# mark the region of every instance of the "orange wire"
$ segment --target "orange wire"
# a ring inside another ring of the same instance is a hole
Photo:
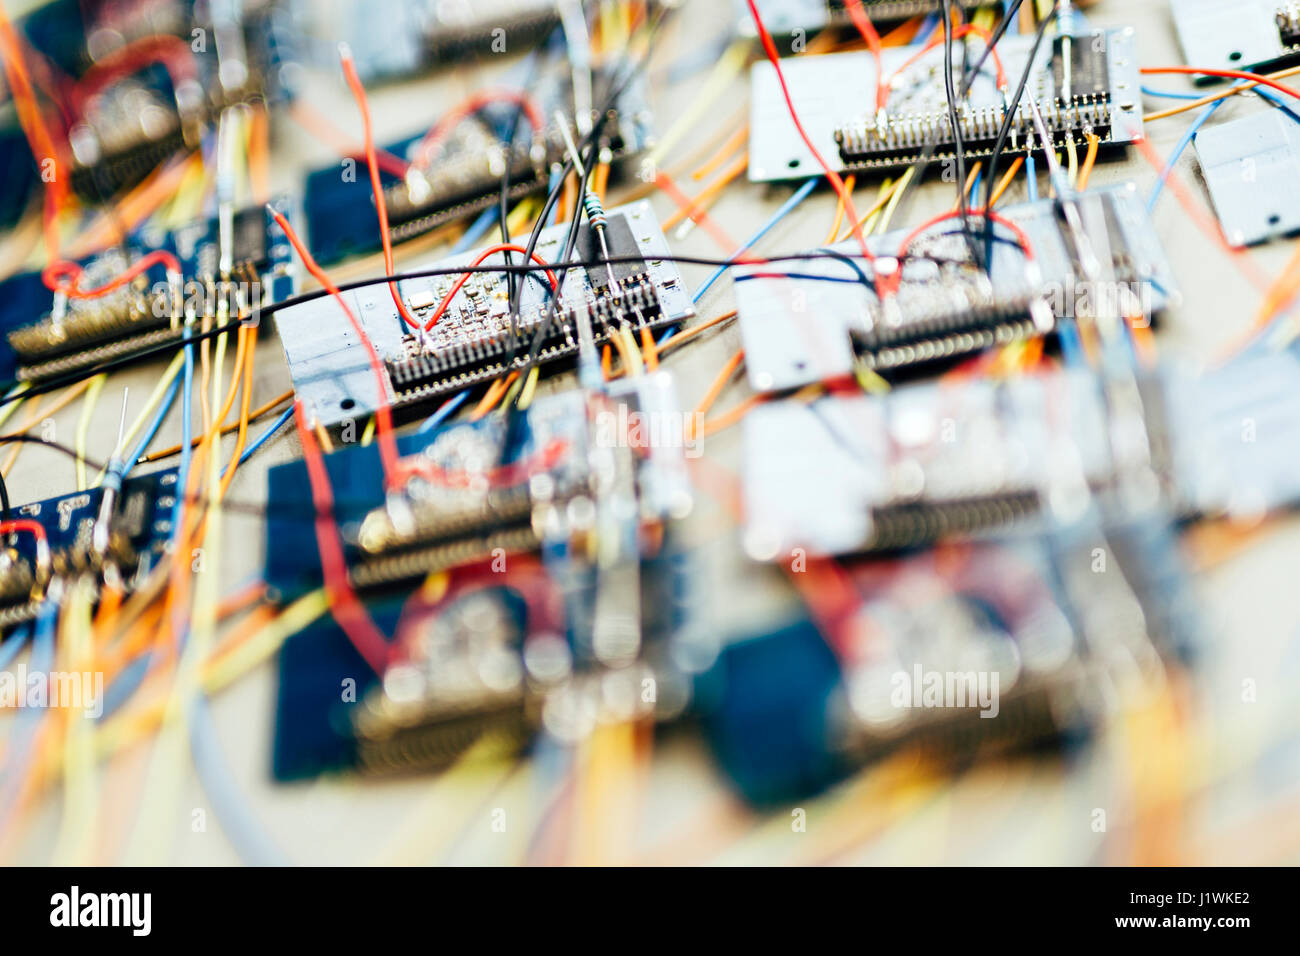
[[[347,81],[362,116],[364,148],[379,226],[386,275],[394,274],[394,263],[385,197],[380,180],[371,116],[365,91],[356,70],[350,53],[344,52],[342,56],[342,67]],[[417,329],[421,326],[419,322],[408,309],[400,293],[396,281],[389,281],[388,286],[399,315],[408,326]]]

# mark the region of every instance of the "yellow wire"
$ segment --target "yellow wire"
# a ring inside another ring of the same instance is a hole
[[[25,382],[18,385],[6,395],[6,398],[11,399],[3,408],[0,408],[0,428],[6,423],[10,417],[14,415],[20,405],[23,404],[23,398],[13,399],[13,395],[19,395],[25,392],[31,387],[30,383]]]
[[[539,371],[537,367],[533,367],[530,371],[526,382],[520,394],[519,401],[519,409],[526,409],[531,405],[535,392],[539,376]]]
[[[65,710],[60,712],[66,723],[66,732],[63,739],[64,806],[54,853],[54,860],[61,865],[89,865],[98,808],[96,767],[94,757],[94,722],[88,714]],[[60,640],[66,653],[67,672],[75,676],[94,674],[91,611],[95,586],[87,577],[73,585],[60,616]],[[89,706],[92,701],[82,700],[83,706]]]
[[[714,69],[695,95],[690,107],[680,115],[660,141],[647,155],[643,161],[643,168],[650,172],[651,179],[660,167],[664,159],[678,143],[710,110],[717,99],[725,93],[747,62],[752,44],[750,40],[742,38],[733,42],[722,55]]]
[[[882,234],[888,231],[889,225],[913,174],[913,169],[909,168],[899,180],[893,190],[888,204],[880,221],[877,231]]]
[[[86,473],[85,452],[89,428],[93,413],[107,378],[107,373],[102,373],[91,380],[84,399],[76,433],[75,448],[77,454],[76,469],[77,491],[86,490]]]

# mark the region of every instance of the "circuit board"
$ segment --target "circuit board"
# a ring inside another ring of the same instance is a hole
[[[574,101],[571,79],[565,73],[550,73],[541,77],[530,92],[547,126],[537,132],[521,117],[512,147],[502,145],[512,129],[514,107],[496,107],[458,124],[447,134],[430,161],[421,157],[422,133],[387,144],[387,152],[414,165],[404,178],[389,170],[380,170],[392,243],[402,243],[439,227],[494,207],[500,202],[501,178],[509,165],[510,183],[506,198],[512,202],[547,191],[552,167],[565,159],[563,134],[552,118],[557,107]],[[350,157],[345,171],[337,163],[308,173],[302,202],[313,255],[328,264],[348,256],[378,250],[381,244],[365,157]],[[614,82],[623,87],[614,100],[601,139],[617,174],[654,140],[643,81],[597,72],[592,82],[593,103],[604,102]]]
[[[405,327],[386,283],[376,283],[343,293],[383,361],[387,399],[396,408],[418,407],[445,395],[490,380],[525,364],[536,331],[545,323],[550,298],[540,271],[523,283],[520,313],[513,331],[510,323],[506,279],[501,273],[474,273],[451,301],[443,316],[426,332]],[[648,203],[608,209],[610,257],[642,256],[645,263],[621,263],[620,296],[600,291],[606,272],[603,266],[569,270],[558,310],[540,351],[540,362],[552,362],[578,353],[577,308],[587,309],[597,343],[605,341],[612,324],[655,328],[676,323],[695,314],[677,267],[665,259],[670,251]],[[322,298],[278,312],[278,328],[296,393],[315,418],[327,426],[337,426],[375,412],[380,399],[379,387],[346,315],[331,298]],[[398,285],[416,319],[430,320],[456,280],[455,274],[404,280]],[[542,230],[535,252],[544,261],[558,261],[569,226],[559,225]],[[449,269],[474,262],[478,254],[468,253],[430,264],[433,269]],[[592,248],[589,226],[584,225],[578,249]],[[499,253],[485,260],[485,266],[503,261]]]
[[[1230,4],[1214,0],[1169,0],[1175,31],[1188,63],[1224,70],[1245,70],[1270,73],[1300,61],[1300,5],[1290,0],[1236,0]],[[1219,82],[1214,77],[1202,77],[1201,82]]]
[[[480,0],[471,4],[438,0],[380,0],[341,7],[307,0],[296,0],[291,5],[297,27],[312,37],[345,38],[355,54],[359,76],[368,82],[392,81],[504,54],[520,54],[532,48],[560,23],[554,0]],[[373,29],[375,23],[386,24],[383,31]]]
[[[763,806],[820,790],[860,767],[906,748],[940,765],[1036,749],[1076,746],[1102,724],[1114,703],[1100,690],[1160,671],[1161,661],[1193,655],[1203,636],[1194,618],[1169,614],[1171,596],[1188,608],[1195,603],[1175,580],[1150,574],[1153,568],[1180,568],[1175,538],[1157,521],[1105,531],[1085,523],[1070,535],[1036,536],[1021,541],[977,544],[945,553],[923,553],[886,563],[850,562],[842,572],[872,600],[843,623],[849,646],[839,659],[823,638],[828,622],[805,618],[728,644],[711,679],[717,683],[716,699],[702,717],[717,756],[746,798]],[[1098,552],[1115,556],[1115,566],[1097,573]]]
[[[535,733],[549,711],[553,731],[578,714],[598,713],[599,680],[589,672],[619,673],[636,687],[650,674],[664,685],[663,713],[678,713],[688,692],[664,645],[694,622],[690,567],[679,550],[659,542],[645,552],[638,529],[643,521],[669,521],[685,516],[692,499],[682,449],[656,443],[640,458],[616,440],[623,414],[657,420],[674,414],[676,403],[671,379],[663,373],[618,385],[611,408],[572,391],[537,399],[514,428],[495,418],[448,427],[435,435],[409,435],[398,442],[403,456],[420,456],[449,477],[505,457],[498,469],[519,467],[560,444],[566,450],[523,481],[485,488],[474,482],[409,486],[399,506],[377,493],[382,469],[374,447],[350,447],[326,456],[351,580],[385,633],[394,634],[394,662],[379,685],[334,622],[322,621],[288,641],[282,654],[275,774],[288,780],[346,764],[375,774],[444,766],[475,742],[490,738],[514,751]],[[271,469],[268,500],[276,504],[267,526],[266,578],[277,601],[290,600],[321,584],[321,571],[309,515],[297,506],[297,491],[306,479],[301,462]],[[469,594],[471,622],[462,623],[456,604],[435,616],[438,601],[423,610],[418,581],[438,570],[450,572],[454,594]],[[524,637],[564,641],[551,650],[570,663],[550,678],[523,682],[520,676],[544,657],[524,657]],[[621,615],[635,614],[638,652],[610,658],[606,640],[612,595]],[[582,535],[601,525],[617,549],[594,561],[580,541]],[[346,677],[361,681],[354,706],[340,706],[336,687]],[[628,484],[607,478],[627,471]],[[491,677],[505,667],[505,684]]]
[[[21,273],[0,284],[0,375],[34,383],[64,373],[82,370],[107,360],[129,357],[134,352],[182,339],[185,327],[177,321],[164,267],[160,264],[139,275],[136,279],[104,295],[89,299],[69,298],[60,303],[38,272]],[[221,228],[219,216],[200,220],[170,232],[142,230],[126,246],[115,246],[84,261],[82,284],[89,287],[121,274],[152,250],[164,249],[174,254],[182,265],[182,304],[198,315],[216,312]],[[296,273],[291,250],[269,212],[258,206],[234,212],[231,224],[232,281],[239,283],[241,300],[250,307],[282,301],[295,291]],[[272,205],[287,213],[288,201],[280,197]]]
[[[811,33],[829,28],[851,27],[852,21],[843,0],[758,0],[757,5],[765,26],[773,35],[786,36],[801,31]],[[898,21],[939,12],[942,6],[942,0],[862,0],[861,7],[874,25],[890,24]],[[736,0],[739,33],[752,36],[755,31],[745,0]],[[987,5],[986,0],[954,0],[952,7],[965,10]]]
[[[1170,264],[1134,185],[1123,185],[1090,191],[1079,198],[1080,217],[1106,272],[1095,285],[1082,278],[1056,202],[1049,200],[1006,207],[1001,213],[1021,227],[1031,240],[1040,281],[1032,284],[1022,249],[999,227],[990,270],[977,269],[955,219],[913,241],[901,266],[901,284],[883,304],[872,283],[854,282],[859,246],[852,239],[831,249],[843,258],[821,257],[793,264],[802,278],[765,278],[771,267],[746,267],[737,271],[736,298],[750,384],[758,391],[780,391],[851,375],[857,362],[883,373],[947,361],[1052,331],[1060,320],[1074,320],[1076,309],[1098,304],[1101,292],[1125,293],[1150,321],[1180,295]],[[867,238],[869,248],[877,256],[897,258],[907,230]],[[982,221],[975,220],[977,242],[982,236]]]
[[[94,66],[81,79],[96,85],[97,95],[86,97],[78,123],[70,132],[71,162],[71,188],[87,200],[103,200],[140,183],[161,163],[179,153],[198,149],[202,127],[215,119],[222,110],[240,104],[278,104],[293,96],[283,81],[295,54],[280,11],[272,3],[244,10],[240,4],[214,3],[198,35],[192,37],[190,4],[176,3],[172,33],[153,33],[159,26],[146,20],[135,25],[151,44],[144,68],[118,78],[99,90]]]
[[[882,173],[911,165],[929,150],[930,158],[940,164],[955,157],[953,133],[944,93],[942,49],[907,65],[915,50],[885,50],[881,56],[891,92],[883,124],[876,108],[876,87],[870,54],[857,52],[788,58],[783,63],[784,79],[811,141],[821,155],[837,172]],[[1114,29],[1061,38],[1038,49],[1025,93],[1036,101],[1054,145],[1086,146],[1086,132],[1095,133],[1103,150],[1142,139],[1142,110],[1135,30]],[[749,178],[755,182],[783,181],[822,173],[820,167],[792,124],[775,72],[768,62],[753,65]],[[965,156],[971,161],[991,155],[1006,110],[992,57],[972,80],[969,96],[958,109]],[[1028,102],[1022,102],[1017,109],[1004,150],[1008,157],[1022,154],[1039,139]],[[1005,37],[998,45],[1001,66],[1009,77],[1022,73],[1032,51],[1033,37]]]
[[[176,498],[177,470],[170,469],[127,479],[122,486],[111,523],[107,553],[98,554],[92,546],[92,531],[100,512],[105,489],[98,487],[12,507],[13,518],[36,520],[44,530],[53,573],[61,577],[87,573],[100,574],[108,563],[121,575],[125,592],[129,594],[166,556]],[[34,619],[44,599],[37,596],[50,582],[42,579],[34,536],[21,532],[13,536],[0,556],[0,630]]]
[[[1300,232],[1300,139],[1295,122],[1279,111],[1273,110],[1230,121],[1198,132],[1195,142],[1198,158],[1226,239],[1233,247],[1243,247]]]

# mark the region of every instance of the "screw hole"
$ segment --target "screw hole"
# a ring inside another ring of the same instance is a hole
[[[1230,61],[1235,63],[1241,61],[1243,57],[1242,51],[1233,51],[1229,54],[1228,58]]]
[[[789,169],[794,169],[798,168],[801,164],[801,159],[795,158],[788,161],[787,165]]]
[[[340,403],[340,407],[345,410],[352,410],[356,405],[355,399],[350,398],[345,398]]]

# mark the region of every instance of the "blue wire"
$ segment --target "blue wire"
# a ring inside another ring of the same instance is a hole
[[[244,450],[239,459],[238,464],[242,465],[246,461],[281,428],[292,418],[294,410],[292,404],[272,425]]]
[[[1300,123],[1300,113],[1296,112],[1290,101],[1284,100],[1279,94],[1262,86],[1257,86],[1252,91],[1285,112]],[[1153,89],[1144,85],[1140,88],[1143,94],[1154,97],[1189,101],[1201,99],[1199,95],[1179,92]],[[1250,83],[1244,82],[1233,87],[1234,90],[1244,89]]]
[[[552,169],[548,183],[548,195],[556,190],[559,186],[561,178],[561,168],[557,167]],[[545,224],[546,227],[553,226],[558,215],[558,203],[552,205]]]
[[[192,454],[192,398],[194,363],[194,347],[191,343],[184,350],[184,362],[182,404],[181,455],[178,468],[177,483],[178,491],[173,509],[173,541],[178,540],[181,521],[181,508],[188,477]],[[185,337],[189,340],[191,333],[188,324],[185,329]]]
[[[490,208],[483,211],[452,248],[449,254],[457,254],[465,252],[477,244],[496,222],[499,214],[495,208]]]
[[[779,222],[810,195],[821,177],[814,177],[807,180],[774,214],[762,227],[745,241],[731,258],[732,261],[755,244]],[[692,299],[693,304],[697,304],[710,287],[730,268],[731,262],[726,265],[719,267],[697,291]],[[663,347],[676,331],[673,327],[658,342],[658,347]]]
[[[1037,177],[1036,162],[1032,154],[1026,156],[1026,160],[1025,164],[1028,194],[1028,198],[1030,202],[1037,202],[1039,198]]]
[[[241,858],[247,865],[264,866],[288,866],[289,860],[252,813],[246,798],[234,784],[223,756],[207,702],[202,694],[193,701],[190,716],[190,743],[195,766],[202,787],[212,806],[220,825]]]
[[[418,434],[426,434],[438,428],[446,419],[450,417],[467,398],[470,390],[463,391],[444,403],[427,419],[420,425],[416,432]]]
[[[1185,100],[1197,100],[1201,98],[1201,95],[1181,92],[1167,91],[1154,89],[1143,84],[1140,89],[1143,94],[1151,97]]]
[[[735,282],[741,282],[774,277],[782,279],[816,281],[854,285],[863,285],[862,280],[854,278],[807,273],[789,272],[782,272],[771,276],[758,273],[744,274],[736,277]]]
[[[1184,135],[1167,161],[1147,202],[1147,213],[1151,213],[1167,181],[1177,163],[1199,130],[1204,124],[1227,100],[1223,99],[1209,105],[1196,119],[1187,130]]]
[[[152,652],[147,651],[140,654],[123,667],[104,691],[102,711],[99,721],[106,721],[123,705],[129,701],[148,675],[153,656]],[[188,632],[181,634],[177,644],[181,646]]]
[[[120,477],[125,478],[152,442],[175,401],[182,382],[182,376],[179,375],[173,378],[169,391],[155,414],[154,418],[133,453],[125,459]]]
[[[1085,364],[1077,327],[1071,321],[1061,321],[1057,327],[1058,339],[1064,356],[1068,365],[1077,367]]]

